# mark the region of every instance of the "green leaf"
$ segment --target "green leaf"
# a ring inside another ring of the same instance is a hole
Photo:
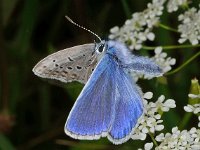
[[[0,133],[0,150],[15,150],[15,149],[7,137]]]

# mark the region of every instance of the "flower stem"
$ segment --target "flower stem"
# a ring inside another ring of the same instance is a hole
[[[180,124],[179,125],[179,130],[183,130],[186,126],[190,120],[192,116],[192,113],[190,113],[186,112],[185,115],[184,115],[182,120]]]
[[[158,146],[158,144],[155,139],[152,133],[151,132],[147,133],[149,134],[153,142],[156,147]]]
[[[127,18],[130,18],[131,16],[131,12],[128,4],[126,0],[121,0],[122,5]]]
[[[200,47],[200,44],[196,44],[198,45],[174,45],[162,46],[161,45],[162,49],[167,50],[177,49],[190,48]],[[153,50],[159,46],[153,47],[155,46],[147,46],[143,45],[142,48],[148,50]]]
[[[179,33],[178,30],[175,29],[161,23],[159,23],[158,26],[164,29],[178,33]]]
[[[165,74],[165,75],[169,75],[173,74],[177,72],[187,65],[196,58],[200,55],[200,51],[197,53],[187,60],[187,61],[177,68]]]

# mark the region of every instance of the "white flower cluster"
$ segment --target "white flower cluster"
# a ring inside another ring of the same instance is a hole
[[[155,50],[155,56],[151,58],[163,69],[164,74],[165,73],[171,70],[171,66],[174,65],[175,65],[176,61],[176,60],[175,58],[167,57],[167,53],[163,52],[162,51],[162,47],[157,47]]]
[[[196,103],[198,104],[194,104],[192,105],[188,104],[187,106],[184,106],[184,110],[187,112],[191,112],[195,114],[196,114],[200,113],[200,103]],[[193,99],[200,98],[200,94],[196,95],[197,94],[189,94],[188,96]],[[200,117],[199,115],[198,120],[199,120],[198,127],[200,127]]]
[[[148,133],[152,133],[153,135],[156,131],[160,131],[164,129],[164,125],[160,124],[164,121],[162,120],[161,119],[161,115],[157,112],[159,111],[168,112],[170,108],[174,108],[176,107],[175,102],[174,100],[170,99],[164,101],[165,98],[162,94],[155,103],[153,102],[149,102],[148,104],[147,100],[144,100],[144,106],[145,110],[144,115],[140,119],[135,130],[134,134],[132,135],[132,139],[136,139],[145,140]],[[144,94],[144,99],[151,99],[153,95],[153,93],[152,92],[148,92]]]
[[[192,105],[188,104],[187,106],[184,106],[184,110],[187,112],[193,112],[195,114],[200,113],[200,104],[196,104]]]
[[[171,70],[173,68],[170,66],[175,65],[176,61],[176,59],[175,58],[167,57],[167,53],[163,52],[162,51],[162,47],[158,47],[154,50],[155,54],[152,58],[151,56],[151,58],[156,64],[160,66],[160,68],[162,68],[163,73],[165,73]],[[150,75],[144,75],[140,73],[132,72],[131,71],[131,75],[134,79],[136,81],[140,78],[148,79],[152,79],[154,77]]]
[[[188,130],[179,131],[177,127],[173,127],[175,128],[172,128],[172,133],[166,133],[165,135],[162,133],[155,137],[156,141],[161,142],[161,143],[157,148],[156,146],[155,150],[167,150],[171,149],[176,150],[199,150],[200,148],[200,130],[193,127],[191,130],[187,131]]]
[[[160,18],[158,18],[162,15],[163,11],[163,5],[166,0],[153,0],[152,3],[148,3],[147,6],[148,8],[146,9],[142,12],[135,13],[133,14],[131,19],[127,20],[125,23],[125,25],[120,28],[118,26],[114,27],[110,30],[111,34],[109,36],[110,39],[115,39],[128,44],[130,49],[134,49],[138,50],[141,49],[142,45],[142,42],[146,41],[147,39],[151,41],[153,41],[155,37],[154,33],[152,31],[151,33],[153,26],[155,26],[157,24]]]
[[[178,27],[178,30],[181,34],[181,36],[179,40],[179,43],[182,43],[186,41],[187,40],[189,40],[192,45],[197,45],[199,43],[200,37],[200,10],[196,11],[198,10],[195,8],[191,8],[183,14],[179,15],[178,19],[182,22]]]
[[[186,5],[188,0],[169,0],[167,4],[167,10],[169,13],[177,11],[179,6]]]

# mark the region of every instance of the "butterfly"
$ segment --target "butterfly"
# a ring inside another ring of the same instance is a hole
[[[59,51],[48,56],[39,62],[33,69],[34,74],[40,77],[59,80],[66,83],[76,81],[85,84],[72,109],[67,119],[64,130],[67,135],[75,139],[82,139],[93,140],[99,139],[102,137],[106,137],[114,144],[122,144],[130,139],[134,131],[139,118],[142,116],[144,111],[142,91],[136,84],[130,73],[137,72],[153,76],[162,76],[162,69],[153,61],[147,57],[137,56],[132,54],[125,44],[118,41],[110,40],[106,41],[101,39],[100,43],[95,44],[93,43],[76,46]]]

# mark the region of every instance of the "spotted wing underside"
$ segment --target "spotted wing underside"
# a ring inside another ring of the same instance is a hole
[[[35,74],[40,77],[50,79],[55,79],[66,83],[68,82],[77,81],[84,84],[86,83],[88,79],[95,67],[97,63],[97,60],[95,54],[95,44],[85,44],[83,45],[76,46],[62,50],[61,50],[50,55],[38,62],[33,69],[34,74]]]

